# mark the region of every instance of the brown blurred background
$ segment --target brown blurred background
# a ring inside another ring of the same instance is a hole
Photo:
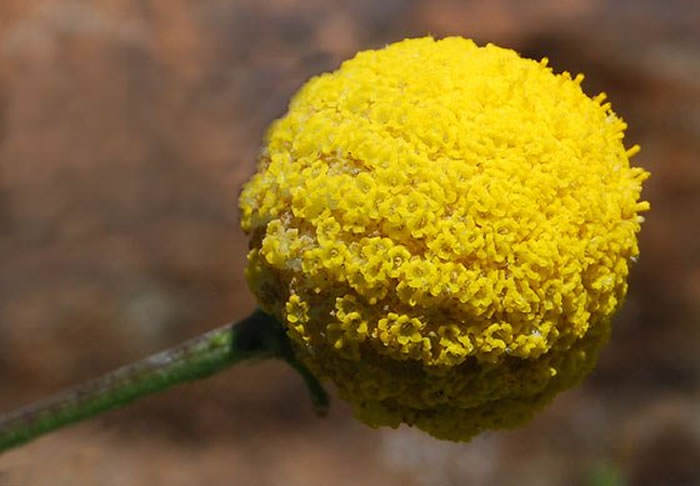
[[[407,428],[375,431],[355,422],[344,404],[335,399],[329,419],[315,419],[300,379],[280,363],[264,363],[235,369],[209,380],[175,389],[85,424],[56,433],[0,458],[0,485],[343,485],[584,484],[700,484],[700,39],[700,4],[692,0],[554,0],[550,1],[360,0],[345,2],[322,0],[2,0],[0,7],[0,410],[7,410],[249,313],[254,304],[241,275],[247,241],[238,227],[236,195],[252,169],[265,125],[284,112],[288,98],[308,76],[332,69],[359,49],[377,47],[408,36],[456,34],[513,48],[530,57],[548,56],[555,69],[586,73],[584,88],[591,95],[604,90],[630,126],[626,140],[644,147],[634,161],[654,173],[644,190],[653,207],[641,236],[641,259],[634,271],[630,296],[596,372],[583,386],[564,394],[527,426],[516,431],[485,434],[468,444],[442,443]]]

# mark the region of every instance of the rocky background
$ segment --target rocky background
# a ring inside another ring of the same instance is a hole
[[[555,69],[586,73],[584,88],[591,95],[604,90],[630,126],[626,141],[644,146],[634,162],[653,171],[644,194],[653,204],[641,237],[641,260],[633,272],[632,291],[596,372],[581,387],[562,395],[529,425],[513,432],[488,433],[467,444],[442,443],[407,428],[374,431],[352,420],[347,406],[335,399],[329,419],[314,418],[301,380],[279,362],[240,367],[201,383],[181,387],[93,421],[60,432],[0,457],[0,485],[354,485],[573,484],[700,485],[700,81],[700,4],[690,0],[555,0],[538,2],[438,0],[303,0],[3,0],[0,4],[0,410],[7,410],[247,314],[254,304],[241,275],[247,241],[238,227],[236,197],[252,170],[265,125],[284,112],[288,98],[307,77],[333,68],[357,50],[379,46],[408,36],[457,34],[514,48],[530,57],[548,56]]]

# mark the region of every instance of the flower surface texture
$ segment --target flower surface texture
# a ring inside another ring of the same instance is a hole
[[[517,425],[561,391],[579,382],[594,366],[599,349],[608,337],[611,318],[625,297],[629,264],[638,254],[636,235],[649,204],[640,200],[641,185],[649,173],[630,166],[629,159],[639,148],[623,146],[624,122],[613,113],[603,94],[591,99],[580,88],[583,75],[555,74],[545,61],[524,60],[514,51],[455,37],[438,40],[429,37],[400,41],[383,49],[360,52],[334,72],[311,78],[293,98],[285,115],[270,126],[254,177],[244,187],[239,200],[243,229],[251,236],[246,277],[262,308],[284,322],[298,357],[320,377],[334,382],[341,396],[351,403],[358,418],[373,426],[411,424],[443,439],[467,440],[482,430]]]

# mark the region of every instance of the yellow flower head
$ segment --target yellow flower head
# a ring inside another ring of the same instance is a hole
[[[243,229],[252,236],[246,276],[262,307],[284,322],[299,358],[321,377],[332,380],[362,420],[374,426],[413,424],[440,438],[466,440],[483,429],[518,425],[558,392],[578,382],[594,365],[598,350],[608,335],[610,319],[625,297],[629,264],[638,254],[636,235],[649,204],[639,200],[645,170],[630,167],[629,159],[639,148],[625,149],[622,139],[625,125],[600,95],[591,100],[581,89],[582,75],[554,74],[546,62],[523,59],[514,51],[455,37],[436,41],[430,37],[401,41],[383,49],[360,52],[336,71],[311,78],[292,100],[287,114],[270,127],[257,172],[239,196]]]

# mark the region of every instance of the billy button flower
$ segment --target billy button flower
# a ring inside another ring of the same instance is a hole
[[[289,332],[296,354],[317,376],[335,383],[341,395],[352,403],[357,416],[372,426],[413,424],[441,438],[465,440],[482,430],[519,424],[557,393],[579,381],[594,365],[599,347],[606,341],[612,316],[625,298],[628,267],[638,253],[636,238],[648,203],[640,200],[641,184],[649,173],[628,163],[638,148],[626,149],[622,142],[625,125],[601,96],[589,99],[580,88],[583,77],[554,73],[546,61],[522,59],[513,51],[460,38],[427,38],[405,40],[382,49],[362,52],[335,71],[311,79],[295,96],[286,115],[271,126],[265,141],[264,160],[257,175],[245,186],[240,199],[243,230],[281,236],[277,224],[298,233],[284,233],[284,238],[306,238],[311,249],[335,243],[349,252],[341,262],[336,254],[303,252],[300,270],[275,273],[284,265],[274,244],[251,249],[251,265],[268,267],[271,271],[251,273],[251,289],[265,288],[257,280],[275,274],[281,300],[265,308],[287,323],[287,295],[307,296],[319,319],[303,323],[305,342]],[[343,348],[353,345],[357,352],[349,354],[316,335],[343,330]],[[336,312],[336,302],[353,302],[353,312]],[[317,214],[331,215],[340,228]]]

